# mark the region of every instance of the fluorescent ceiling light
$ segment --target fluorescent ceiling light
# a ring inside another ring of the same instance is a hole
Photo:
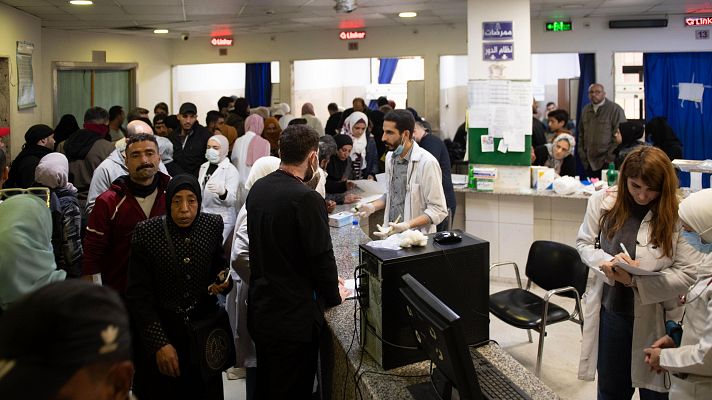
[[[417,13],[415,12],[402,12],[397,15],[402,18],[413,18],[417,16]]]
[[[69,3],[73,5],[93,5],[93,1],[89,0],[70,0]]]
[[[169,32],[169,30],[167,29],[155,29],[153,32],[156,34],[165,34]]]

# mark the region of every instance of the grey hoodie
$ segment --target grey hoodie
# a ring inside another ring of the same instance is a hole
[[[104,192],[109,189],[113,181],[117,178],[124,175],[128,175],[128,170],[125,163],[125,159],[119,149],[116,149],[95,169],[91,182],[88,194],[87,203],[85,212],[88,217],[93,208],[96,198]],[[159,170],[165,174],[169,175],[162,161],[159,164]]]

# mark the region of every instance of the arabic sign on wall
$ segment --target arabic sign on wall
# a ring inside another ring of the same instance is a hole
[[[512,21],[496,21],[494,22],[483,22],[483,40],[513,40],[513,25]]]
[[[506,42],[504,43],[483,43],[483,61],[510,61],[514,59],[513,54],[513,42]]]

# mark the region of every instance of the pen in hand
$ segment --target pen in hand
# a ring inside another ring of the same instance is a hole
[[[632,256],[631,258],[630,254],[624,244],[621,242],[620,244],[619,242],[621,249],[622,249],[624,254],[630,259],[632,259]],[[612,267],[612,269],[615,273],[615,267]]]

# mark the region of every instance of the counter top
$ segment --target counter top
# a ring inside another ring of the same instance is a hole
[[[454,192],[483,194],[496,195],[506,195],[527,196],[540,197],[555,198],[578,199],[588,199],[591,195],[585,194],[562,195],[550,190],[539,191],[534,189],[529,188],[496,190],[492,192],[478,191],[472,188],[460,186],[454,186]]]
[[[405,387],[429,380],[430,361],[416,363],[387,371],[383,370],[370,355],[362,350],[359,343],[358,304],[354,301],[348,301],[341,305],[330,309],[325,314],[328,328],[321,346],[321,373],[323,389],[329,392],[324,398],[408,399],[413,398]],[[488,359],[534,399],[557,399],[557,395],[496,344],[489,344],[477,349],[470,349],[471,352],[477,351]],[[356,239],[360,244],[367,243],[370,239],[359,230],[356,235],[349,225],[341,228],[331,228],[332,243],[340,277],[353,279],[353,271],[358,262],[358,257],[354,251]],[[358,386],[353,385],[358,380]]]

